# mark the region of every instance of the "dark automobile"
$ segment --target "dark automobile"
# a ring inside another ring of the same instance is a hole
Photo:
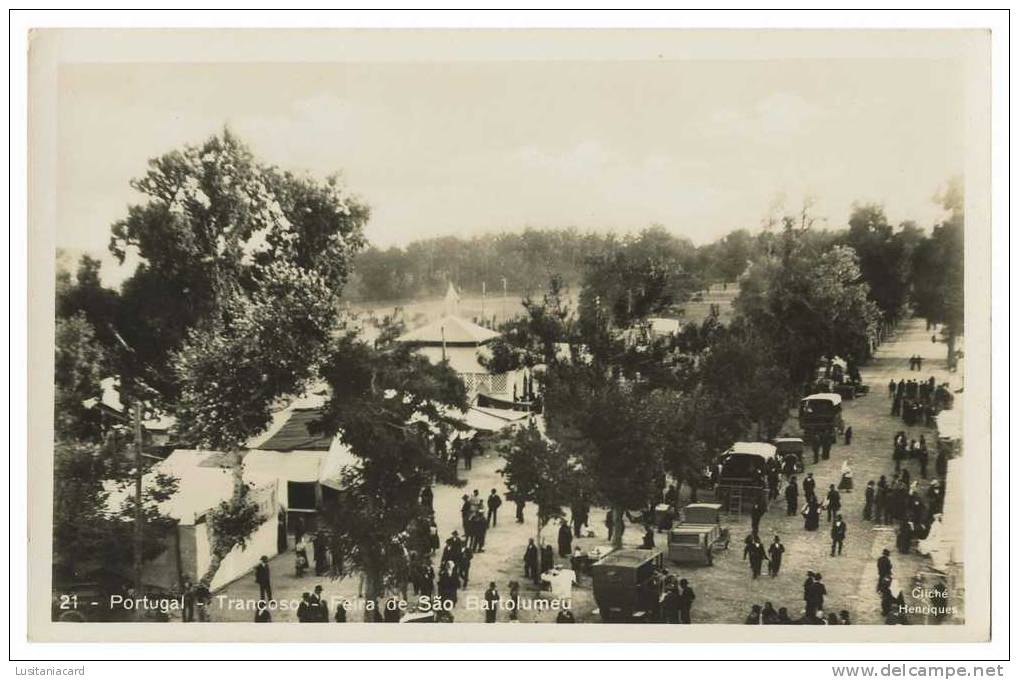
[[[659,550],[631,549],[621,549],[608,554],[591,567],[594,594],[603,622],[631,622],[639,620],[650,620],[658,604],[662,586],[658,575],[663,563],[663,553]]]
[[[773,444],[776,448],[778,456],[781,462],[783,471],[787,466],[787,459],[791,459],[791,468],[796,472],[802,472],[804,469],[804,453],[806,446],[803,438],[793,437],[780,437],[773,440]]]
[[[842,432],[844,428],[842,413],[842,397],[836,393],[813,393],[801,400],[799,410],[799,424],[806,438],[825,436],[833,437]]]

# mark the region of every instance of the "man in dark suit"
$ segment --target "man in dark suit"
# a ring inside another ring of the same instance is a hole
[[[270,571],[267,556],[263,555],[260,560],[255,569],[255,578],[256,582],[259,586],[259,599],[268,601],[272,599],[272,595]]]
[[[794,476],[790,478],[785,490],[785,498],[787,506],[787,516],[792,516],[796,515],[798,508],[798,489],[796,477]]]
[[[662,617],[665,624],[676,624],[680,623],[679,608],[679,595],[678,588],[674,582],[667,588],[661,603]]]
[[[827,593],[826,587],[822,582],[822,573],[815,573],[812,586],[812,599],[814,607],[814,612],[823,611],[824,603],[824,598]]]
[[[746,542],[744,553],[744,559],[749,559],[752,574],[752,578],[757,579],[760,575],[763,562],[767,559],[766,554],[766,550],[755,532]]]
[[[755,535],[759,533],[759,526],[761,519],[765,513],[764,505],[759,501],[755,501],[750,511],[751,523],[751,532]]]
[[[881,556],[877,561],[878,578],[877,591],[880,592],[881,590],[883,579],[891,579],[892,571],[892,563],[890,559],[890,552],[888,549],[884,549]]]
[[[773,577],[777,576],[779,572],[783,555],[785,551],[784,545],[782,544],[777,534],[768,549],[769,569],[769,575]]]
[[[497,589],[495,582],[490,582],[488,589],[484,592],[485,610],[485,623],[495,623],[497,619],[497,614],[500,600],[500,596]]]
[[[841,507],[841,497],[833,484],[829,486],[829,490],[826,496],[826,511],[828,521],[832,522],[839,512]]]
[[[492,489],[487,501],[487,510],[488,508],[487,520],[488,526],[494,527],[497,523],[497,512],[502,503],[502,500],[495,489]]]
[[[832,525],[831,532],[832,543],[831,548],[831,556],[835,556],[837,550],[837,554],[841,556],[847,529],[846,523],[842,520],[842,515],[838,514]]]
[[[817,610],[813,603],[813,596],[814,572],[810,571],[806,571],[806,578],[803,584],[803,596],[806,611],[805,618],[808,619],[814,618]]]
[[[679,582],[680,589],[679,596],[679,608],[680,624],[691,624],[691,614],[692,604],[696,597],[694,591],[689,585],[687,579],[681,579]]]

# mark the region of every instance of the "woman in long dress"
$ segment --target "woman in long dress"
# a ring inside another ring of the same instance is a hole
[[[815,496],[809,496],[805,505],[801,513],[805,519],[804,525],[804,529],[808,531],[816,531],[819,525],[820,511],[820,507]]]
[[[853,490],[853,473],[848,459],[842,462],[841,471],[841,477],[837,489],[848,492]]]
[[[941,544],[941,536],[943,528],[942,518],[942,514],[936,514],[933,518],[933,520],[926,537],[918,542],[918,553],[925,556],[929,555],[938,550]]]

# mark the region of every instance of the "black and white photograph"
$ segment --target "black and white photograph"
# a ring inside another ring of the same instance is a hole
[[[975,30],[803,31],[442,31],[41,29],[30,40],[31,137],[30,232],[30,305],[29,636],[33,640],[330,641],[373,639],[378,623],[438,625],[381,630],[392,641],[473,638],[502,642],[569,640],[719,641],[988,641],[990,634],[990,328],[989,33]]]

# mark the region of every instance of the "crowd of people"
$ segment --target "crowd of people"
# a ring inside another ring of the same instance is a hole
[[[768,541],[759,535],[770,501],[784,496],[786,516],[802,515],[804,531],[819,532],[823,520],[830,539],[830,557],[842,557],[853,519],[844,512],[844,494],[855,492],[851,458],[844,458],[836,479],[818,481],[793,455],[771,459],[760,472],[764,493],[749,510],[750,531],[744,542],[743,559],[749,566],[751,579],[779,576],[788,550],[778,534]],[[450,621],[461,591],[470,585],[472,559],[485,551],[488,532],[497,527],[503,499],[495,488],[483,496],[478,488],[460,498],[461,525],[441,542],[434,517],[432,490],[425,487],[419,500],[431,513],[408,530],[409,566],[408,582],[415,595],[437,598],[440,617]],[[903,554],[911,552],[916,541],[928,538],[943,509],[947,454],[939,447],[930,447],[924,434],[912,439],[904,429],[895,434],[892,444],[893,473],[868,480],[863,487],[862,521],[878,525],[893,525],[896,529],[896,549]],[[567,567],[579,574],[582,551],[574,544],[577,538],[594,535],[589,526],[591,505],[582,499],[572,504],[570,518],[558,521],[551,541],[540,544],[529,538],[522,555],[522,576],[540,590],[549,584],[541,576]],[[821,573],[811,570],[803,584],[803,608],[753,603],[744,623],[755,625],[849,625],[849,609],[824,609],[827,592]],[[952,396],[947,384],[938,385],[934,377],[927,380],[902,379],[888,383],[893,416],[902,418],[906,425],[932,425],[937,411],[951,406]],[[667,623],[689,623],[695,595],[688,581],[665,571],[657,576],[660,596],[652,619]],[[667,530],[681,502],[676,484],[665,487],[638,516],[626,513],[627,520],[644,528],[643,548],[654,548],[656,532]],[[330,572],[331,560],[324,537],[304,530],[299,521],[295,527],[295,574],[300,577],[313,567],[317,576]],[[881,611],[887,623],[906,623],[901,611],[905,599],[893,575],[889,548],[878,559],[877,593],[881,596]],[[318,585],[313,591],[303,593],[296,617],[303,622],[346,621],[347,607],[340,605],[331,613]],[[518,620],[518,606],[494,606],[507,601],[520,602],[520,581],[509,581],[503,595],[493,580],[484,591],[485,622],[496,622],[499,611],[509,611],[508,620]],[[254,571],[259,590],[258,623],[271,621],[272,591],[268,562],[264,557]],[[836,440],[834,431],[805,439],[813,449],[814,464],[830,458]],[[459,448],[466,470],[470,470],[476,449]],[[398,621],[401,613],[382,607],[379,620]],[[516,505],[516,523],[523,523],[524,502],[508,496]],[[577,620],[569,610],[557,614],[556,621],[569,624]],[[604,522],[609,542],[616,527],[610,512]],[[910,370],[922,371],[923,358],[910,357]],[[843,429],[845,445],[852,445],[852,427]],[[671,513],[657,512],[661,505],[669,506]]]
[[[935,423],[934,419],[939,411],[951,408],[954,400],[952,393],[947,383],[938,384],[932,375],[928,380],[922,381],[911,379],[890,380],[888,386],[888,396],[892,401],[891,416],[901,417],[905,425],[922,425],[932,428]],[[922,357],[918,360],[922,363]]]

